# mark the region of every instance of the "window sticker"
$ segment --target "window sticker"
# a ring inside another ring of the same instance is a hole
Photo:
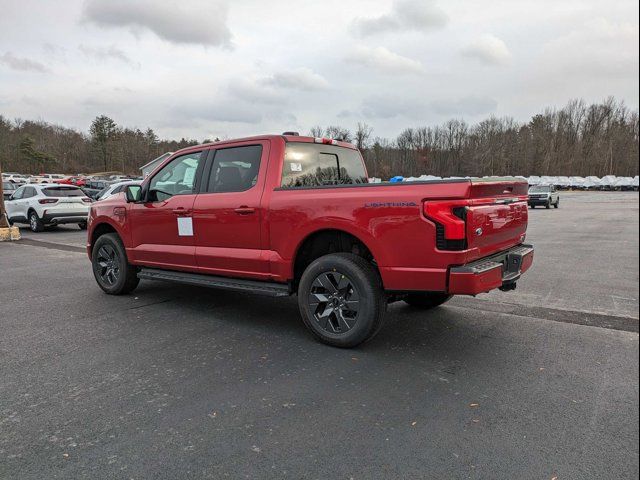
[[[290,168],[292,172],[302,172],[302,164],[300,163],[293,162],[291,163],[290,164]]]
[[[193,228],[192,217],[177,217],[178,233],[179,236],[193,236]]]
[[[184,184],[188,185],[192,185],[194,182],[194,180],[196,169],[195,167],[190,167],[185,170],[185,172],[183,182]]]

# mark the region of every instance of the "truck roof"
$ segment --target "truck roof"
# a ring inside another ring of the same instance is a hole
[[[249,141],[268,140],[280,138],[287,142],[315,143],[316,141],[315,137],[292,135],[264,134],[266,135],[261,135],[238,138],[203,144],[198,146],[188,147],[184,150],[202,147],[203,146],[217,146],[230,144]],[[345,148],[356,149],[356,146],[348,142],[341,141],[337,141],[336,145]]]

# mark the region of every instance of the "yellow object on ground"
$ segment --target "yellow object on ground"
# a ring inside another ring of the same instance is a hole
[[[0,228],[0,241],[5,241],[20,240],[21,237],[19,227],[10,227],[8,228]]]

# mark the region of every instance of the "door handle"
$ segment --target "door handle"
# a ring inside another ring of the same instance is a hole
[[[255,213],[255,209],[250,207],[244,206],[240,206],[242,207],[237,208],[234,210],[237,214],[242,215],[247,215]]]
[[[172,210],[174,214],[178,215],[179,216],[185,216],[191,214],[191,210],[188,210],[184,208],[180,207]]]

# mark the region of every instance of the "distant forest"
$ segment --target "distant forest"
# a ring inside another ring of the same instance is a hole
[[[375,136],[372,127],[360,122],[354,131],[340,126],[316,126],[303,133],[346,140],[355,143],[363,153],[370,176],[385,178],[396,175],[407,176],[425,174],[445,176],[523,175],[636,176],[639,169],[639,112],[629,110],[624,103],[613,98],[589,105],[581,100],[572,100],[561,109],[548,109],[532,117],[528,122],[520,123],[509,117],[491,117],[472,126],[456,118],[438,126],[408,128],[392,139]],[[138,173],[139,167],[165,152],[219,139],[205,139],[201,142],[193,139],[160,140],[153,130],[123,127],[105,115],[94,118],[88,133],[41,121],[10,120],[0,114],[0,161],[3,171],[17,171],[23,173],[91,173],[103,171],[120,171],[124,173]]]

